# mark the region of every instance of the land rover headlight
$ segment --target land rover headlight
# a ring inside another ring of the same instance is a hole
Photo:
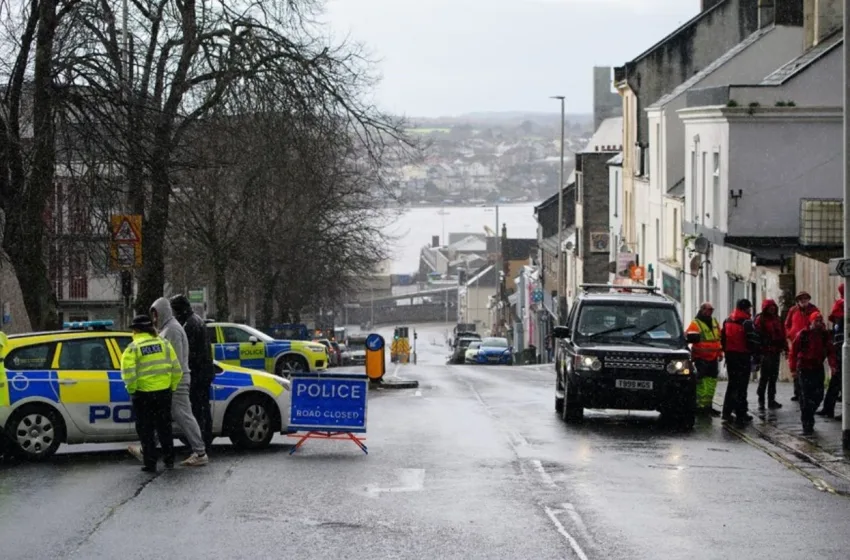
[[[691,372],[690,363],[684,359],[674,360],[667,363],[666,369],[670,374],[674,374],[689,375]]]
[[[313,352],[316,353],[324,353],[328,350],[325,346],[321,345],[311,345],[307,347]]]
[[[595,356],[579,355],[574,359],[576,360],[575,364],[576,370],[583,371],[600,371],[602,368],[602,362]]]

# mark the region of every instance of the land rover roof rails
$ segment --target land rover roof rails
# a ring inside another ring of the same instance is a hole
[[[644,292],[652,294],[657,294],[659,289],[657,286],[635,285],[623,285],[596,283],[586,283],[579,286],[585,292],[593,290],[621,291]]]

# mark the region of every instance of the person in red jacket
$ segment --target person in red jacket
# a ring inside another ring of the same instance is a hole
[[[800,379],[800,390],[801,418],[804,435],[811,435],[814,429],[815,413],[824,395],[824,384],[825,380],[824,361],[827,360],[833,373],[837,370],[837,359],[831,335],[825,327],[824,321],[820,311],[810,314],[810,327],[798,333],[792,344],[789,356],[792,375]]]
[[[776,392],[776,385],[779,373],[781,354],[787,352],[788,346],[784,325],[779,316],[778,306],[773,299],[765,299],[762,303],[762,311],[755,319],[755,330],[759,334],[761,342],[761,361],[758,387],[757,392],[760,410],[765,410],[765,392],[767,392],[769,409],[778,409],[783,406],[775,400]]]
[[[753,358],[758,355],[760,343],[759,337],[752,322],[752,303],[746,299],[742,299],[737,302],[736,307],[723,324],[721,332],[721,342],[726,362],[728,381],[722,413],[723,420],[728,422],[733,420],[733,413],[736,424],[742,426],[752,421],[752,416],[748,414],[747,393]]]
[[[834,303],[828,319],[832,323],[833,343],[837,358],[838,368],[832,375],[827,389],[822,408],[817,414],[828,418],[835,418],[835,406],[842,389],[842,375],[841,350],[844,340],[844,329],[845,325],[844,308],[844,282],[838,286],[840,296]]]
[[[796,297],[796,304],[788,312],[785,322],[785,328],[789,344],[794,341],[799,332],[807,329],[809,325],[808,317],[813,313],[821,311],[815,305],[811,304],[811,295],[805,291],[800,291]],[[800,396],[800,391],[799,380],[795,378],[794,385],[794,395],[791,400],[798,401]],[[793,368],[790,369],[793,373]]]

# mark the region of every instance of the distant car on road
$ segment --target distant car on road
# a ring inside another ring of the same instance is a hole
[[[480,364],[503,365],[513,365],[514,361],[513,354],[513,349],[508,343],[507,339],[502,337],[485,337],[480,343],[478,351],[475,358],[475,363]]]
[[[449,358],[449,363],[454,364],[463,364],[465,359],[466,351],[470,344],[475,341],[480,341],[480,338],[473,338],[463,337],[453,340],[452,352]]]
[[[475,364],[477,359],[478,351],[481,345],[481,341],[472,341],[467,348],[464,360],[466,364]]]
[[[655,288],[629,286],[626,292],[622,286],[586,284],[574,303],[567,320],[567,325],[555,327],[554,334],[559,346],[559,361],[556,365],[555,410],[568,422],[582,421],[585,408],[660,411],[663,417],[689,429],[694,426],[696,402],[696,381],[682,324],[675,302],[657,292]]]

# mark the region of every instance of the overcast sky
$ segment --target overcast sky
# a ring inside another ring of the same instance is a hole
[[[592,66],[597,65],[621,66],[698,13],[701,0],[329,0],[325,18],[340,37],[346,34],[370,47],[383,79],[374,97],[383,109],[408,116],[444,116],[476,111],[558,111],[557,101],[546,99],[552,95],[567,95],[567,112],[592,112]]]

